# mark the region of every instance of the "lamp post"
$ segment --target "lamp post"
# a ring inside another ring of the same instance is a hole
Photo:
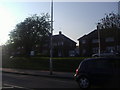
[[[117,22],[117,26],[116,33],[116,51],[118,54],[119,48],[119,41],[118,36],[119,32],[118,32],[120,28],[119,22]],[[118,15],[117,20],[119,17]],[[117,21],[119,21],[118,19]]]
[[[98,53],[100,58],[101,51],[101,47],[100,36],[100,26],[101,26],[99,22],[97,26],[98,36]]]
[[[53,73],[53,65],[52,61],[53,53],[53,44],[52,43],[53,39],[52,41],[53,37],[53,0],[51,2],[51,30],[50,43],[50,75],[54,74]]]

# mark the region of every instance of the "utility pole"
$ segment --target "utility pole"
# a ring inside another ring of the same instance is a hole
[[[98,50],[99,58],[101,53],[101,48],[100,35],[100,24],[99,22],[97,26],[98,36],[98,43],[99,47],[98,45]]]
[[[54,74],[53,73],[53,64],[52,60],[53,54],[53,45],[52,40],[53,42],[52,38],[53,40],[53,0],[51,2],[51,30],[50,43],[50,75]]]
[[[120,16],[120,0],[118,3],[118,13]]]

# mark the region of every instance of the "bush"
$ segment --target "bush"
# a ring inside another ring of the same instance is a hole
[[[4,58],[4,62],[5,62],[3,65],[3,67],[10,68],[17,68],[28,69],[32,69],[45,70],[49,70],[49,57],[16,57],[12,58],[8,58],[7,62]],[[67,57],[62,58],[55,58],[51,59],[53,60],[53,71],[64,71],[71,72],[75,72],[75,71],[79,64],[84,58],[84,57]]]

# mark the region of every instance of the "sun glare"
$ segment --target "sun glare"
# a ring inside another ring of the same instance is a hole
[[[1,11],[0,18],[0,45],[5,43],[9,38],[8,36],[9,32],[13,29],[14,21],[14,17],[13,16],[9,11],[9,10],[4,7],[0,6],[0,13]]]

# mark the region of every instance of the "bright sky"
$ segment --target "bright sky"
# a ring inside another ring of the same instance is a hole
[[[78,43],[77,39],[84,35],[85,34],[87,34],[92,31],[96,28],[96,24],[99,20],[105,16],[105,12],[107,14],[111,12],[117,13],[118,11],[118,3],[116,2],[54,2],[54,34],[58,34],[61,30],[63,34],[67,36],[71,39]],[[50,15],[50,2],[1,2],[0,5],[0,40],[0,44],[4,44],[7,41],[9,32],[14,29],[16,24],[22,21],[26,18],[31,15],[36,14],[40,15],[42,13],[49,13]]]

